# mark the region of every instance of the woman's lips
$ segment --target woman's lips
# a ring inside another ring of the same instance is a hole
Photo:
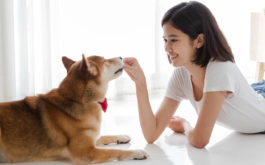
[[[170,58],[171,61],[176,59],[178,56],[178,54],[174,54],[176,55],[170,55],[169,54]]]

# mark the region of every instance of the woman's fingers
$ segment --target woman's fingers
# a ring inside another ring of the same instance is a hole
[[[131,72],[129,73],[133,73],[135,69],[132,67],[128,65],[124,66],[123,69],[127,72],[125,73]]]
[[[126,64],[124,64],[123,68],[125,69],[129,69],[127,70],[132,69],[132,66],[127,64]]]
[[[134,81],[135,81],[135,77],[131,72],[127,71],[126,72],[130,78]]]
[[[126,57],[128,58],[124,58],[123,61],[125,65],[127,65],[132,66],[136,64],[137,62],[136,58],[130,57]]]
[[[123,59],[124,65],[123,67],[125,71],[134,82],[140,84],[138,83],[144,84],[145,78],[144,73],[139,64],[136,58],[130,57],[128,57]]]
[[[135,65],[136,63],[136,59],[134,58],[125,58],[124,61],[124,65],[123,67],[126,72],[132,74],[137,74],[138,71],[137,71],[139,68],[139,66]]]
[[[124,70],[129,76],[132,80],[135,80],[135,77],[133,71],[133,67],[129,66],[130,65],[126,65],[122,68],[124,68]]]
[[[171,119],[184,119],[178,116],[172,116]]]

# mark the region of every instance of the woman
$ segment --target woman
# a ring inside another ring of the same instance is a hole
[[[168,84],[165,96],[156,114],[153,114],[149,101],[146,80],[142,70],[135,58],[124,58],[124,69],[135,83],[138,105],[140,121],[144,136],[148,143],[153,143],[161,134],[168,125],[173,131],[186,134],[190,143],[197,148],[204,148],[208,143],[216,121],[221,124],[236,131],[247,133],[255,133],[265,131],[265,100],[252,89],[235,64],[233,55],[229,46],[224,36],[218,26],[215,19],[208,8],[199,2],[191,1],[192,2],[182,3],[168,10],[162,20],[162,25],[164,33],[165,49],[169,60],[172,65],[176,67]],[[193,129],[185,119],[178,117],[172,117],[180,103],[184,99],[189,99],[198,114],[198,119]]]

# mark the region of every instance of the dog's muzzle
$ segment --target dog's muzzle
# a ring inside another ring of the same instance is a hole
[[[121,68],[117,70],[114,74],[116,74],[123,71],[123,68]]]

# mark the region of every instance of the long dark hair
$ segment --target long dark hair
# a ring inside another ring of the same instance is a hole
[[[198,49],[196,54],[193,60],[194,63],[203,67],[207,65],[210,60],[225,61],[229,61],[234,62],[234,57],[230,47],[227,42],[223,34],[218,26],[216,21],[210,10],[204,5],[198,2],[194,1],[184,2],[177,5],[168,10],[165,14],[162,20],[162,27],[166,23],[170,23],[174,27],[180,30],[189,36],[192,40],[196,39],[199,34],[204,34],[204,45]]]

